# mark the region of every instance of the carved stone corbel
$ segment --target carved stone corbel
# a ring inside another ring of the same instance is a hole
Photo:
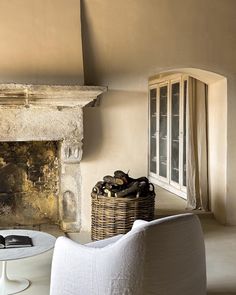
[[[82,142],[73,142],[63,141],[61,147],[61,160],[65,163],[71,164],[80,162],[82,158]]]

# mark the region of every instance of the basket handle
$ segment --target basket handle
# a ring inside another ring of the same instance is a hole
[[[95,186],[94,185],[92,192],[92,193],[96,199],[97,200],[99,195],[101,192],[99,188]]]
[[[149,183],[149,190],[153,192],[155,191],[155,188],[153,184],[151,183]]]
[[[100,191],[98,187],[94,186],[93,188],[93,192],[97,195],[98,195]]]

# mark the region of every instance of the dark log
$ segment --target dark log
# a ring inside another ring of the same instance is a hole
[[[113,177],[108,175],[103,177],[104,182],[109,183],[107,184],[118,185],[123,185],[124,183],[124,182],[121,178]]]
[[[148,183],[149,183],[149,182],[148,178],[144,177],[140,177],[136,179],[135,178],[131,178],[129,175],[124,172],[120,170],[118,170],[114,172],[114,176],[117,178],[119,178],[123,180],[125,184],[126,183],[129,183],[137,181],[142,182],[140,181],[144,181]]]
[[[108,190],[109,189],[104,189],[105,194],[106,193],[108,197],[112,197],[113,195],[112,191]]]
[[[137,192],[139,189],[139,182],[134,182],[132,183],[126,188],[122,190],[121,190],[116,193],[115,194],[116,197],[123,197],[130,194],[134,193],[138,193]]]
[[[148,185],[149,181],[148,178],[144,177],[140,177],[136,179],[136,181],[143,182],[143,181],[147,183]]]
[[[140,182],[139,183],[138,196],[145,196],[149,194],[149,185],[146,181],[142,181]]]
[[[99,181],[99,183],[98,181],[94,187],[93,186],[93,191],[98,194],[103,194],[103,190],[104,182],[103,181]]]
[[[114,176],[117,178],[122,179],[126,184],[130,182],[129,179],[130,179],[128,174],[127,174],[124,172],[120,170],[118,170],[114,172]]]
[[[97,193],[98,194],[102,195],[106,194],[107,196],[114,197],[114,196],[119,197],[124,197],[128,195],[132,195],[140,197],[148,195],[149,193],[154,191],[154,187],[153,186],[146,177],[140,177],[136,179],[129,177],[128,173],[126,173],[120,170],[118,170],[114,172],[114,177],[109,175],[107,175],[103,177],[103,181],[100,181],[94,186],[93,191]]]

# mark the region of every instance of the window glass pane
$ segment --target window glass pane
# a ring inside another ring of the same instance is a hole
[[[160,108],[159,127],[159,175],[166,178],[167,176],[167,90],[167,86],[162,86],[164,87],[160,87]]]
[[[171,85],[171,90],[172,88],[171,95],[171,180],[175,182],[179,183],[179,116],[180,96],[180,83],[176,83]]]
[[[154,173],[158,172],[157,171],[156,166],[156,124],[156,89],[151,89],[150,92],[150,171]]]
[[[186,186],[186,116],[187,98],[187,80],[185,80],[184,83],[184,92],[183,111],[183,144],[183,186]]]

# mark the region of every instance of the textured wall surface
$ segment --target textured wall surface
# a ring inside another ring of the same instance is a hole
[[[71,139],[69,138],[75,137],[79,142],[83,137],[83,129],[82,110],[81,108],[57,110],[59,109],[37,107],[37,108],[11,107],[13,108],[0,108],[0,124],[1,128],[0,141],[16,141],[49,140],[62,140],[66,138]]]

